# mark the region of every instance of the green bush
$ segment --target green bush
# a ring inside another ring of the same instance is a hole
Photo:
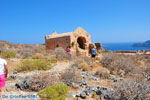
[[[57,59],[55,58],[51,58],[50,61],[52,63],[57,63]]]
[[[18,66],[16,70],[17,70],[17,72],[29,71],[36,70],[48,70],[52,68],[50,61],[46,59],[23,59]]]
[[[16,52],[12,51],[4,51],[6,52],[2,52],[1,55],[3,58],[12,58],[16,57]]]
[[[35,59],[43,59],[44,57],[44,55],[40,53],[36,53],[35,56],[34,54],[32,58]]]
[[[49,87],[44,89],[39,92],[38,91],[38,96],[43,100],[66,100],[66,98],[68,95],[69,87],[65,85],[61,84],[54,84],[56,85],[49,86]]]
[[[110,53],[112,51],[108,50],[104,50],[103,53]]]
[[[79,69],[81,69],[83,71],[90,71],[91,69],[91,67],[85,62],[84,62],[79,65]]]

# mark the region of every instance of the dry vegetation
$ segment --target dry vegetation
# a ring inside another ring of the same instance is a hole
[[[39,92],[38,93],[38,94],[42,100],[66,100],[66,98],[68,95],[69,87],[63,84],[55,84],[53,85],[48,87]]]
[[[136,55],[132,56],[126,55],[119,55],[111,53],[105,53],[103,54],[103,58],[100,62],[103,66],[107,68],[111,71],[114,71],[116,75],[120,75],[121,73],[118,71],[122,70],[122,72],[126,72],[124,74],[124,76],[128,75],[128,78],[122,82],[118,82],[114,84],[112,84],[112,86],[114,89],[115,90],[110,92],[112,92],[112,100],[149,100],[150,96],[150,69],[150,61],[149,63],[150,56],[148,55]]]
[[[147,66],[144,66],[148,64],[146,56],[137,56],[123,55],[111,53],[104,53],[103,56],[102,60],[100,62],[104,67],[108,68],[111,72],[113,74],[121,75],[122,72],[124,75],[137,74],[141,73]]]
[[[21,61],[18,65],[16,69],[17,72],[24,72],[36,70],[48,70],[52,68],[52,65],[51,65],[49,60],[47,59],[25,59],[21,60]]]
[[[36,74],[29,77],[27,77],[22,81],[20,83],[16,84],[17,88],[21,89],[22,90],[35,91],[39,91],[49,86],[56,84],[60,82],[60,78],[56,75],[52,73],[44,73],[40,74]]]
[[[75,67],[73,66],[75,65],[72,66],[64,72],[61,74],[61,78],[62,82],[64,82],[66,84],[76,83],[80,83],[82,79],[80,75],[80,70],[79,70]]]
[[[20,72],[29,72],[37,70],[49,70],[59,63],[67,60],[68,61],[73,64],[66,70],[58,75],[55,73],[49,72],[48,74],[47,72],[37,75],[39,74],[29,76],[22,80],[21,81],[20,83],[16,84],[16,87],[22,90],[34,91],[39,92],[38,94],[42,99],[49,98],[52,100],[61,100],[60,97],[63,100],[67,97],[68,88],[64,84],[69,85],[67,84],[74,83],[79,84],[82,80],[80,73],[83,72],[89,72],[93,74],[93,75],[101,80],[110,80],[112,76],[116,76],[124,79],[126,80],[116,82],[111,84],[111,86],[113,90],[109,91],[111,95],[109,95],[111,99],[109,100],[149,100],[150,96],[150,56],[148,55],[129,55],[117,54],[107,51],[103,52],[102,54],[102,58],[98,57],[96,58],[96,62],[92,62],[91,58],[89,57],[72,57],[66,53],[64,49],[60,48],[55,49],[57,50],[46,51],[44,45],[27,45],[25,44],[21,45],[8,44],[6,45],[2,45],[3,48],[0,49],[0,55],[8,60],[13,59],[15,58],[17,62],[15,69],[16,73],[20,75]],[[98,98],[97,94],[93,93],[92,96]],[[96,70],[93,72],[95,65],[98,65]],[[61,91],[56,91],[56,89],[58,89]],[[55,94],[53,95],[49,95],[53,93]],[[100,66],[102,67],[104,68],[100,68]]]
[[[150,81],[138,79],[139,80],[127,80],[122,82],[115,85],[114,90],[112,93],[112,100],[149,100],[150,98]]]

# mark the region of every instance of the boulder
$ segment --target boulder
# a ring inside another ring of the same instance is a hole
[[[82,92],[80,95],[81,98],[84,99],[85,99],[87,95],[86,94],[85,92]]]

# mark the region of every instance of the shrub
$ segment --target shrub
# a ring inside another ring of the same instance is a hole
[[[81,69],[83,71],[87,71],[91,70],[91,67],[86,63],[84,62],[79,65],[79,69]]]
[[[37,52],[38,53],[44,55],[46,53],[45,46],[40,44],[19,44],[21,45],[17,45],[16,51],[18,55],[19,58],[24,58],[22,59],[29,58],[31,58],[34,54],[35,56]]]
[[[61,79],[65,84],[76,83],[80,83],[82,79],[80,73],[80,71],[76,68],[75,68],[73,64],[71,67],[70,65],[70,68],[66,70],[66,71],[61,74]]]
[[[59,79],[58,75],[55,74],[50,72],[44,73],[46,72],[42,73],[38,73],[28,77],[28,76],[23,79],[24,80],[16,84],[16,87],[22,90],[36,91],[34,92],[36,92],[48,87],[49,86],[53,85],[60,82],[60,77]]]
[[[112,51],[108,50],[104,50],[103,53],[110,53]]]
[[[96,76],[103,79],[107,79],[110,78],[110,74],[109,70],[105,69],[101,70],[98,70],[95,74]]]
[[[55,52],[56,58],[59,60],[71,60],[71,57],[63,48],[59,47],[60,48],[56,48],[54,52]]]
[[[1,56],[5,58],[12,58],[16,57],[16,52],[12,51],[5,51],[1,53]]]
[[[119,81],[119,83],[115,85],[114,91],[112,93],[112,99],[110,100],[149,100],[150,88],[150,82],[145,80],[126,80],[120,83]]]
[[[119,70],[123,70],[125,73],[126,74],[137,73],[139,73],[137,72],[142,70],[138,67],[136,67],[140,65],[137,63],[137,58],[134,58],[134,56],[121,55],[110,53],[106,53],[104,54],[103,55],[102,60],[100,62],[103,66],[109,68],[107,69],[111,70],[115,71],[116,69],[116,72],[119,72]]]
[[[148,79],[146,80],[150,81],[150,67],[147,67],[143,72],[142,74],[143,78]],[[150,65],[149,64],[149,66],[150,66]]]
[[[20,48],[18,51],[17,49],[18,57],[22,59],[28,58],[31,58],[35,53],[34,52],[31,48]]]
[[[39,97],[43,100],[66,100],[66,98],[68,95],[69,88],[65,85],[61,84],[56,84],[54,85],[44,89],[39,92],[38,93]]]
[[[50,62],[53,63],[57,63],[57,59],[53,57],[53,58],[50,59]]]
[[[44,57],[44,55],[40,53],[36,53],[35,56],[34,54],[32,58],[35,59],[43,59]]]
[[[48,70],[52,68],[52,67],[49,60],[45,59],[23,59],[18,66],[16,70],[19,72],[26,71],[39,70]]]
[[[75,66],[76,64],[76,68],[77,67],[83,71],[87,71],[91,70],[91,66],[90,65],[91,61],[92,60],[86,57],[82,57],[80,58],[75,59],[74,64]]]

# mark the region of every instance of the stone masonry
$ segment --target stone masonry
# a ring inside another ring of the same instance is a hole
[[[73,55],[88,55],[91,47],[91,45],[95,45],[91,43],[91,36],[82,28],[80,27],[75,30],[76,31],[65,33],[59,34],[55,32],[52,33],[52,35],[46,35],[45,38],[46,49],[49,50],[53,50],[58,47],[61,47],[65,49],[69,46],[73,47],[72,48]]]

